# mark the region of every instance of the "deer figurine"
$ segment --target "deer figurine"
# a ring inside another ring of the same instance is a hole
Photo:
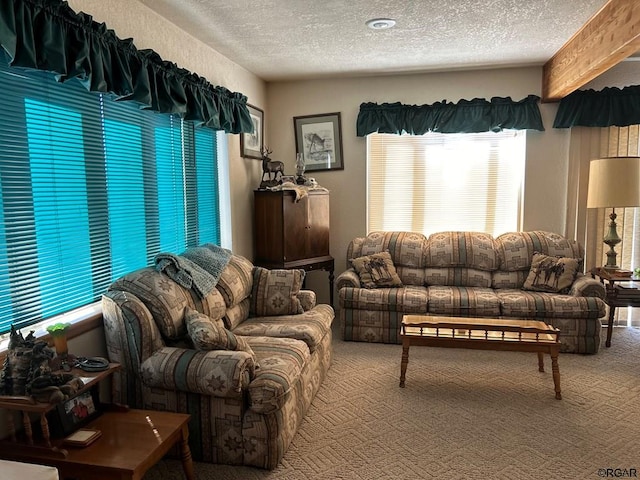
[[[264,183],[265,179],[265,175],[268,175],[268,180],[273,181],[277,180],[279,172],[281,178],[284,173],[284,166],[283,162],[279,161],[274,161],[269,158],[269,155],[273,152],[266,147],[262,147],[260,151],[262,158],[262,169],[263,173],[262,180]]]

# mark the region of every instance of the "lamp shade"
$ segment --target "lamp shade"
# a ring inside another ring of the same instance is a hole
[[[613,157],[593,160],[590,163],[587,208],[620,207],[640,207],[640,157]]]

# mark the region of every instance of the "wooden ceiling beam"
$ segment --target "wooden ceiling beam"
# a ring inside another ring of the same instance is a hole
[[[543,66],[542,102],[555,102],[579,88],[640,49],[640,0],[610,0]]]

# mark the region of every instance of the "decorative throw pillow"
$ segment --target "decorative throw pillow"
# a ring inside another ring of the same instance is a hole
[[[267,269],[260,267],[254,267],[253,274],[253,284],[250,307],[250,313],[255,316],[270,316],[299,314],[305,312],[297,296],[301,289],[305,275],[305,271],[300,269],[289,270],[285,269]]]
[[[530,270],[522,289],[554,293],[566,293],[571,286],[577,273],[580,260],[566,257],[556,257],[550,256],[536,252],[533,256]]]
[[[184,316],[185,322],[189,336],[196,350],[206,351],[213,350],[220,350],[243,351],[248,352],[255,360],[255,354],[244,338],[237,336],[232,332],[225,328],[221,319],[212,319],[206,315],[186,307]]]
[[[403,285],[397,273],[390,254],[388,251],[378,253],[360,257],[351,260],[355,270],[358,274],[362,285],[366,288],[401,286]]]

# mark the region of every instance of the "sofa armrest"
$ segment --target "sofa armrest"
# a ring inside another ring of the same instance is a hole
[[[604,300],[606,296],[606,291],[604,285],[598,280],[583,274],[579,274],[572,285],[569,294],[574,296],[591,297],[596,297]]]
[[[141,375],[143,383],[148,387],[169,390],[176,390],[219,397],[240,397],[253,378],[256,366],[254,359],[250,354],[244,351],[231,351],[223,350],[201,351],[191,349],[164,347],[156,352],[141,365]]]
[[[336,287],[338,291],[344,287],[348,287],[361,288],[360,278],[353,268],[349,268],[349,269],[343,272],[337,277],[336,282]]]
[[[316,293],[310,290],[300,290],[297,296],[301,304],[304,311],[309,311],[313,309],[317,304],[317,300]]]

